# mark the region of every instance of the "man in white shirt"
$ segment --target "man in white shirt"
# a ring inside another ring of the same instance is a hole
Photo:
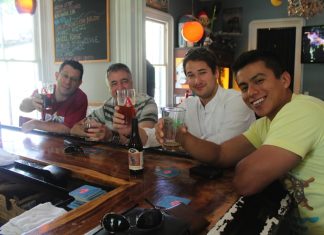
[[[186,55],[183,62],[184,71],[186,75],[188,84],[195,96],[187,98],[178,106],[186,108],[185,123],[190,133],[199,138],[220,144],[229,139],[240,134],[246,130],[255,119],[255,115],[253,111],[249,109],[243,101],[240,93],[234,90],[221,88],[217,82],[220,75],[216,56],[212,51],[206,48],[201,47],[191,49]],[[140,131],[143,144],[147,147],[157,146],[160,144],[156,141],[154,129],[144,128],[144,132]],[[163,135],[163,119],[160,119],[155,129],[158,133]]]

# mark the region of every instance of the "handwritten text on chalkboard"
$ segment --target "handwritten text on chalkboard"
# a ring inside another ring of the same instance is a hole
[[[55,61],[60,62],[66,59],[74,59],[79,61],[100,60],[108,60],[109,57],[108,52],[109,45],[108,44],[108,32],[107,7],[109,3],[108,0],[91,0],[93,1],[85,0],[53,0],[53,6],[55,45]]]

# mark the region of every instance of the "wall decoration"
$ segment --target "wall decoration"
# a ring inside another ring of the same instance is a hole
[[[72,59],[80,61],[95,61],[99,62],[104,61],[109,61],[110,56],[109,47],[109,0],[98,0],[94,1],[82,0],[52,0],[53,8],[53,14],[54,46],[55,61],[56,63],[64,61],[66,59]]]
[[[242,31],[242,8],[227,8],[223,10],[222,15],[222,32],[225,33],[241,33]]]
[[[146,6],[150,7],[163,11],[168,12],[168,0],[146,0]]]

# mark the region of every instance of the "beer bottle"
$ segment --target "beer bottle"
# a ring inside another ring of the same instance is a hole
[[[132,122],[132,131],[128,147],[129,147],[128,152],[128,158],[130,174],[135,175],[143,173],[144,170],[143,165],[143,146],[139,135],[138,128],[138,119],[133,117]]]

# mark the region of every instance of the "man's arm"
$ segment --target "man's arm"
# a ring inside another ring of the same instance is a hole
[[[198,160],[204,162],[209,163],[216,166],[225,168],[234,166],[242,159],[255,150],[254,146],[242,135],[233,138],[219,145],[209,141],[198,138],[186,131],[186,128],[182,128],[177,134],[177,141],[179,141],[184,149],[192,156]]]
[[[140,123],[139,124],[139,133],[143,146],[145,146],[148,140],[149,136],[148,137],[146,130],[145,132],[144,128],[149,129],[155,130],[154,129],[154,127],[156,123],[152,121],[144,121]],[[152,146],[147,146],[150,147]]]
[[[202,140],[194,136],[187,132],[182,130],[181,132],[178,132],[177,140],[179,140],[186,151],[190,153],[195,158],[200,161],[212,164],[219,167],[227,167],[236,166],[234,180],[233,179],[234,186],[237,192],[242,195],[251,195],[259,192],[276,179],[279,179],[296,166],[300,162],[301,158],[296,154],[282,148],[270,145],[263,145],[257,149],[252,145],[244,135],[240,135],[229,140],[220,145],[208,141]]]
[[[234,184],[236,191],[242,195],[250,195],[259,192],[268,185],[275,180],[279,179],[296,166],[302,159],[296,154],[285,149],[271,145],[263,145],[255,151],[254,151],[246,157],[239,162],[236,167],[234,180]]]
[[[70,133],[71,135],[82,136],[86,136],[86,134],[84,130],[84,120],[85,119],[81,120],[73,125],[74,126],[70,129]]]
[[[69,128],[63,124],[59,123],[51,122],[47,122],[39,120],[32,120],[27,122],[22,125],[22,131],[25,132],[29,132],[35,129],[51,132],[64,133],[68,134],[70,132],[70,128]]]

